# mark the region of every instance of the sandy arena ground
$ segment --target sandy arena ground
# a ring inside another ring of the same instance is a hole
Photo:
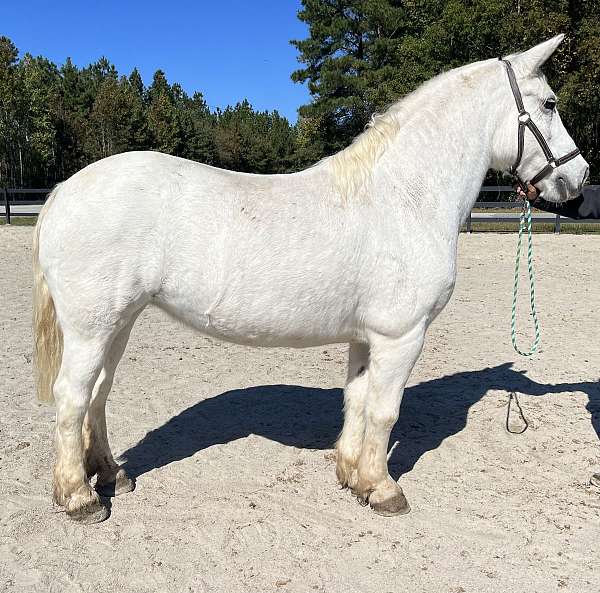
[[[157,310],[148,309],[139,321],[121,365],[107,411],[113,447],[137,481],[136,492],[111,500],[111,516],[106,522],[87,527],[70,522],[51,502],[53,409],[38,404],[33,396],[30,323],[30,228],[0,228],[0,341],[3,353],[0,376],[0,592],[206,592],[243,593],[258,592],[409,593],[562,592],[600,592],[600,491],[588,485],[589,474],[600,469],[600,304],[600,236],[536,236],[536,263],[543,349],[533,360],[518,359],[510,347],[509,321],[515,235],[461,236],[457,288],[450,304],[430,330],[426,348],[410,380],[393,438],[399,442],[391,457],[391,472],[398,477],[413,509],[409,515],[391,519],[376,515],[335,484],[332,446],[340,427],[346,348],[335,346],[302,351],[254,349],[214,342],[177,325]],[[517,390],[531,429],[518,437],[503,428],[509,390]]]

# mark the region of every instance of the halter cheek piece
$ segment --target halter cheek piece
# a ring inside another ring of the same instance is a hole
[[[528,183],[534,185],[550,174],[555,169],[576,157],[581,153],[578,148],[570,152],[559,158],[555,158],[545,139],[537,126],[532,120],[530,114],[525,109],[521,93],[517,83],[515,73],[509,60],[498,58],[505,64],[512,92],[519,112],[518,117],[518,152],[516,160],[509,170],[509,173],[514,176],[523,191],[527,193],[527,184],[521,180],[517,171],[523,156],[525,127],[527,127],[533,134],[541,148],[547,160],[546,166],[539,171]]]

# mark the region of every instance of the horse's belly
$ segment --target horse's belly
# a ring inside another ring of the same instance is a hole
[[[326,303],[315,301],[308,306],[300,300],[273,299],[270,303],[265,301],[252,304],[245,302],[243,298],[232,298],[210,304],[205,307],[194,307],[174,299],[156,303],[162,308],[206,335],[236,343],[254,346],[289,347],[300,348],[340,342],[347,342],[358,337],[352,313],[344,308],[330,306]]]
[[[303,347],[347,341],[356,336],[356,316],[358,292],[354,279],[346,266],[318,265],[318,258],[299,255],[294,258],[275,257],[249,260],[242,255],[239,260],[231,258],[227,266],[202,264],[197,267],[180,266],[171,276],[175,281],[167,281],[157,298],[158,304],[176,316],[204,333],[233,342],[253,345]]]
[[[340,328],[336,331],[324,331],[319,328],[312,328],[308,332],[306,327],[290,327],[283,331],[274,324],[264,324],[253,326],[246,323],[232,325],[226,320],[217,320],[214,324],[199,329],[204,333],[216,338],[244,345],[262,347],[280,347],[303,348],[318,346],[335,343],[349,342],[357,338],[356,333],[348,328]]]

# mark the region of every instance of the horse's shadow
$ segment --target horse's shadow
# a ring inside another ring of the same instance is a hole
[[[255,434],[294,447],[312,449],[326,449],[332,446],[341,429],[343,393],[341,389],[324,389],[284,385],[269,385],[229,391],[193,405],[148,434],[134,446],[123,453],[126,469],[131,477],[137,477],[151,470],[191,456],[205,448]],[[391,435],[391,442],[398,440],[403,444],[390,460],[390,472],[396,478],[411,469],[423,454],[438,447],[447,438],[465,428],[468,409],[491,388],[537,396],[562,392],[583,391],[589,396],[587,407],[592,416],[592,425],[600,439],[600,382],[541,384],[512,369],[512,363],[506,363],[499,366],[449,375],[407,388],[402,403],[399,420]]]

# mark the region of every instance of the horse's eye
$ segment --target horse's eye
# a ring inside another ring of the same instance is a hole
[[[547,99],[544,104],[544,108],[550,111],[554,111],[556,107],[556,100],[554,99]]]

